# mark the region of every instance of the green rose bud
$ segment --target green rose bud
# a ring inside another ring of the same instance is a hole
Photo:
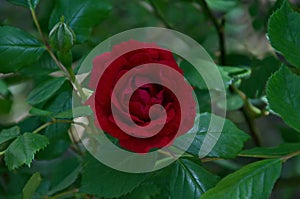
[[[50,32],[49,37],[50,44],[52,48],[58,51],[65,52],[69,51],[71,49],[75,42],[75,35],[72,29],[65,23],[64,22],[64,17],[61,17],[61,21],[56,24],[52,29]]]

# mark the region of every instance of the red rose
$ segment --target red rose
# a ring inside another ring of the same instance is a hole
[[[154,148],[161,148],[170,145],[176,137],[185,133],[193,127],[195,115],[196,115],[195,102],[192,95],[192,89],[184,80],[183,75],[176,79],[172,79],[172,75],[163,70],[154,72],[150,66],[141,73],[137,72],[134,76],[126,77],[126,73],[135,68],[138,72],[140,65],[152,63],[165,65],[163,67],[170,67],[182,75],[182,71],[178,66],[171,52],[149,43],[143,43],[131,40],[131,41],[122,43],[113,47],[112,51],[97,56],[93,61],[93,66],[89,86],[96,90],[87,102],[93,110],[95,115],[95,124],[104,131],[119,140],[119,145],[128,150],[139,153],[145,153]],[[147,127],[151,121],[153,125],[153,129],[136,132],[125,132],[116,124],[116,120],[125,125],[130,129],[128,119],[132,119],[134,123],[142,127]],[[162,82],[166,82],[179,92],[185,103],[181,104],[172,91],[162,85],[156,84],[149,84],[153,78],[158,79]],[[152,105],[160,104],[164,108],[166,115],[165,121],[161,117],[161,110]],[[126,108],[124,103],[125,99],[129,100],[129,108],[130,118],[126,117]],[[113,90],[118,82],[123,77],[121,87],[117,88],[113,95]],[[161,130],[154,135],[155,127],[163,125]],[[118,110],[118,116],[112,114],[112,106]],[[133,85],[142,84],[143,85],[134,91]],[[152,116],[152,122],[149,116],[149,111],[152,106],[151,112]],[[180,124],[183,127],[179,128]]]

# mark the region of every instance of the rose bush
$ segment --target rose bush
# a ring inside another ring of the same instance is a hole
[[[89,87],[96,90],[86,103],[93,109],[95,117],[95,124],[104,131],[119,140],[119,145],[124,148],[131,151],[141,153],[145,153],[154,148],[161,148],[170,145],[176,137],[183,134],[193,127],[196,109],[191,87],[184,81],[183,72],[178,66],[171,52],[161,48],[154,44],[140,42],[131,40],[114,46],[111,51],[100,55],[95,58],[93,62],[93,67],[90,80]],[[172,79],[172,74],[163,70],[159,71],[159,75],[157,78],[157,71],[148,68],[147,70],[138,72],[134,76],[130,76],[124,81],[125,82],[113,95],[113,90],[117,83],[127,72],[144,64],[150,64],[159,64],[163,67],[170,67],[182,75],[182,80]],[[154,125],[153,132],[141,131],[139,132],[126,132],[117,125],[116,121],[121,122],[125,125],[130,125],[127,119],[132,119],[136,125],[146,127],[151,121]],[[166,82],[179,90],[178,91],[184,99],[185,103],[181,104],[173,92],[168,88],[162,85]],[[166,120],[162,120],[161,111],[157,108],[152,108],[153,122],[149,116],[149,110],[154,104],[159,104],[165,109],[166,115]],[[129,100],[129,106],[130,118],[126,117],[125,99]],[[151,79],[159,80],[163,84],[147,84]],[[111,106],[116,107],[119,113],[117,116],[112,114]],[[157,130],[156,127],[162,124],[164,125],[158,133],[152,135],[152,133]],[[137,83],[146,82],[142,86],[135,90],[133,88]],[[181,124],[182,128],[178,129]]]

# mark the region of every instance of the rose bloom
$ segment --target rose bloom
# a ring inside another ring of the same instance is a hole
[[[130,151],[138,153],[146,153],[152,149],[156,149],[171,145],[176,137],[185,133],[193,127],[196,113],[196,107],[191,88],[184,80],[183,73],[177,64],[171,52],[156,45],[151,43],[143,43],[132,40],[113,46],[112,51],[97,56],[93,61],[93,67],[90,78],[89,87],[96,90],[86,103],[92,108],[95,116],[95,125],[108,134],[118,139],[120,146]],[[177,88],[184,98],[185,103],[181,104],[172,91],[162,85],[156,84],[145,84],[131,93],[132,87],[138,81],[146,82],[152,78],[151,71],[149,71],[145,74],[139,74],[125,81],[128,83],[123,85],[122,89],[117,89],[117,91],[112,97],[112,92],[116,84],[125,73],[136,67],[150,63],[154,63],[165,65],[161,67],[169,67],[175,70],[182,75],[182,80],[172,79],[171,74],[166,74],[162,71],[160,76],[155,78],[173,85]],[[130,133],[122,131],[116,123],[116,119],[126,125],[126,120],[132,119],[136,125],[147,126],[150,122],[159,125],[162,121],[159,114],[154,114],[152,122],[149,116],[149,108],[156,104],[161,105],[165,110],[167,116],[162,129],[156,134],[150,137],[146,135],[134,136]],[[129,103],[129,108],[130,118],[126,117],[123,103],[125,98],[130,98]],[[111,106],[117,107],[118,112],[118,117],[112,114]],[[180,132],[179,131],[179,125],[182,125]]]

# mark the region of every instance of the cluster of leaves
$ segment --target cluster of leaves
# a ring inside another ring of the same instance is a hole
[[[261,1],[257,0],[246,6],[252,16],[252,31],[258,35],[266,33],[273,50],[256,57],[251,49],[241,51],[233,48],[227,54],[225,42],[240,34],[239,28],[234,29],[234,20],[245,8],[236,0],[177,0],[173,2],[166,0],[131,1],[67,0],[46,1],[32,0],[6,0],[10,3],[27,8],[26,12],[30,12],[36,29],[28,31],[15,27],[4,21],[0,23],[0,117],[4,118],[16,112],[18,117],[11,116],[15,120],[0,122],[1,175],[0,182],[0,198],[7,198],[140,198],[170,198],[174,199],[193,198],[213,199],[218,198],[269,198],[277,180],[282,180],[287,172],[282,165],[288,160],[300,155],[300,89],[300,13],[287,1],[277,0],[275,4],[269,4],[261,11]],[[199,159],[198,153],[208,129],[210,118],[219,116],[211,115],[210,110],[211,102],[205,85],[200,76],[196,76],[189,64],[183,61],[180,65],[190,83],[194,86],[201,107],[200,128],[191,146],[183,156],[169,166],[156,172],[135,174],[117,171],[102,164],[87,153],[79,143],[73,128],[73,118],[92,114],[86,107],[76,107],[76,114],[72,114],[72,88],[76,83],[76,72],[81,60],[96,44],[111,35],[127,29],[145,25],[173,28],[193,37],[205,47],[216,61],[227,90],[228,100],[228,114],[231,119],[226,120],[219,140],[212,150],[205,158]],[[258,133],[255,119],[260,118],[264,119],[270,112],[273,116],[272,120],[280,118],[287,124],[282,124],[282,142],[280,146],[262,147],[265,132]],[[67,50],[62,51],[49,44],[47,36],[57,23],[62,23],[75,36]],[[25,105],[32,107],[21,112],[16,104],[18,85],[21,85],[22,92],[27,97]],[[243,114],[248,127],[243,132],[237,125],[243,128],[232,115]],[[66,57],[73,62],[73,67],[63,65]],[[287,170],[292,170],[299,165],[299,161],[288,166]],[[45,8],[52,11],[47,14],[35,12],[44,12]],[[8,5],[11,9],[15,9],[14,5]],[[292,188],[288,193],[295,194]],[[201,28],[204,24],[209,28]],[[260,21],[268,22],[261,25]]]

